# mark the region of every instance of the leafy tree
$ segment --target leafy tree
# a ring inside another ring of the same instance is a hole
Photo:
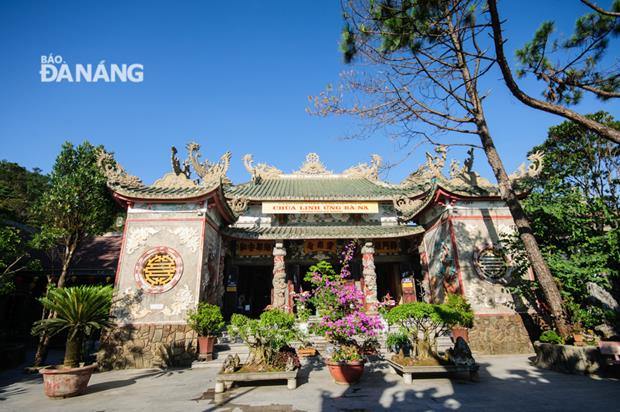
[[[33,325],[32,334],[39,335],[52,336],[64,331],[68,331],[64,361],[64,367],[78,367],[81,357],[81,351],[83,340],[97,330],[110,326],[109,315],[113,290],[111,286],[100,286],[84,285],[70,288],[53,288],[48,291],[47,295],[39,299],[42,305],[51,313],[56,313],[55,317],[39,320]]]
[[[36,168],[31,171],[16,163],[3,160],[0,163],[0,219],[13,221],[25,224],[35,224],[36,222],[32,212],[32,205],[36,203],[42,194],[48,187],[49,177],[41,173],[41,170]]]
[[[13,280],[13,275],[27,266],[29,262],[26,261],[28,254],[24,239],[20,236],[20,232],[17,228],[6,226],[0,226],[0,296],[6,295],[12,291],[14,287]]]
[[[373,128],[384,127],[397,132],[408,140],[420,137],[436,144],[434,135],[444,132],[479,139],[479,143],[460,143],[482,149],[497,180],[501,196],[506,203],[514,220],[528,257],[539,281],[559,332],[567,335],[561,296],[540,250],[529,221],[514,190],[495,145],[485,117],[483,102],[485,95],[478,90],[478,80],[490,70],[495,63],[495,59],[483,46],[480,38],[492,29],[478,0],[403,0],[357,1],[351,0],[343,4],[345,24],[341,46],[346,61],[361,58],[366,71],[344,77],[344,84],[336,92],[331,88],[312,99],[318,114],[352,115],[369,121]],[[356,94],[357,100],[349,101],[345,97],[345,92]]]
[[[536,237],[541,240],[541,247],[551,269],[561,288],[572,321],[590,327],[600,324],[609,315],[603,311],[588,305],[586,283],[593,282],[613,292],[618,296],[618,283],[620,279],[620,147],[595,134],[590,130],[573,122],[567,121],[549,129],[548,139],[531,151],[544,150],[546,154],[542,174],[533,183],[532,192],[523,204],[533,223]],[[529,296],[531,301],[535,301],[536,284],[523,281],[513,287],[515,291]],[[587,117],[620,130],[620,124],[607,113],[600,112]],[[527,262],[517,257],[516,261],[522,272],[527,266]],[[514,243],[509,246],[513,255],[518,254],[519,245]]]
[[[530,74],[545,84],[544,100],[537,99],[527,94],[518,86],[505,56],[500,16],[497,7],[497,0],[487,0],[493,31],[493,37],[497,60],[507,87],[516,98],[528,106],[564,117],[615,143],[620,143],[620,131],[587,116],[582,115],[565,107],[579,102],[585,92],[603,100],[620,98],[620,76],[616,61],[609,67],[604,67],[604,57],[609,45],[610,39],[620,34],[620,0],[614,0],[611,11],[607,11],[588,1],[581,1],[595,11],[577,19],[574,31],[571,37],[563,41],[550,39],[554,29],[554,23],[550,21],[543,22],[534,35],[533,39],[517,52],[520,67],[516,74],[521,77]]]
[[[106,186],[106,179],[97,165],[97,158],[102,146],[96,147],[86,141],[77,147],[66,141],[57,158],[50,177],[50,187],[41,197],[34,208],[35,214],[41,225],[41,229],[34,239],[34,244],[43,249],[60,249],[61,273],[55,286],[62,289],[65,285],[67,274],[78,246],[86,237],[100,234],[106,231],[111,225],[116,212],[116,206]],[[42,335],[35,357],[35,366],[39,366],[45,361],[49,337]],[[48,316],[54,316],[52,311]]]

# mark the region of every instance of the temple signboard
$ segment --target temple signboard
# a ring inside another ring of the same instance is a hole
[[[379,212],[378,202],[262,202],[262,213],[267,214],[324,214],[328,213],[333,214],[374,214]]]

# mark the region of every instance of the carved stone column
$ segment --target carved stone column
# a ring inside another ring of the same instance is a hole
[[[364,277],[364,291],[367,309],[371,310],[375,309],[378,301],[377,296],[377,276],[375,271],[374,256],[375,251],[372,242],[366,242],[361,250],[362,254],[363,271],[362,273]]]
[[[277,242],[273,250],[274,263],[273,274],[273,296],[272,307],[286,310],[287,302],[287,287],[286,280],[285,261],[286,251],[283,246],[283,243]]]

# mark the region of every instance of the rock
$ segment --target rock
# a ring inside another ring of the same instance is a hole
[[[235,372],[238,368],[240,364],[240,359],[239,357],[236,353],[233,357],[233,355],[228,355],[224,362],[222,369],[223,373],[231,373]]]
[[[474,359],[471,351],[468,344],[462,337],[458,337],[453,348],[447,351],[450,361],[457,365],[472,366],[476,363]]]
[[[618,329],[611,325],[607,324],[602,324],[595,327],[594,330],[597,334],[605,339],[609,339],[615,336],[620,336],[620,332]]]
[[[594,303],[606,309],[613,310],[620,313],[620,305],[614,297],[606,290],[600,286],[592,282],[586,282],[587,291],[590,295],[588,299]]]

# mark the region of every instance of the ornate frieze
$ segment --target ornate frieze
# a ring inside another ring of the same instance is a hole
[[[183,272],[184,267],[182,258],[178,252],[168,247],[161,246],[149,250],[144,253],[136,263],[134,271],[134,278],[137,284],[144,292],[154,294],[163,293],[173,288],[179,280]]]
[[[188,310],[194,303],[194,297],[188,285],[182,285],[184,286],[177,290],[171,304],[164,307],[162,311],[164,316],[177,316],[182,314]]]
[[[232,211],[238,215],[239,215],[243,213],[248,209],[249,203],[247,199],[242,197],[235,197],[227,201]]]

